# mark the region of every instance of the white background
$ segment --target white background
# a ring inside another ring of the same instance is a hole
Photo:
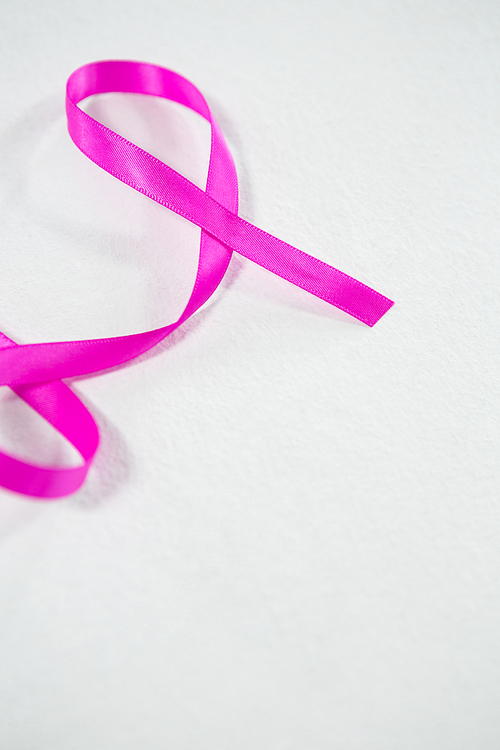
[[[103,446],[85,487],[70,499],[43,504],[0,490],[0,749],[11,750],[497,750],[500,746],[499,425],[498,370],[500,5],[494,0],[233,0],[87,0],[83,2],[2,0],[0,31],[0,329],[20,343],[132,333],[175,320],[194,280],[199,230],[103,173],[80,154],[67,135],[63,108],[65,80],[77,66],[97,59],[124,58],[154,62],[184,74],[204,92],[234,152],[240,176],[241,214],[255,224],[369,284],[396,301],[396,305],[372,330],[237,256],[217,297],[178,333],[138,363],[73,383],[100,423]],[[86,103],[96,115],[203,185],[208,156],[207,127],[181,108],[141,97],[110,95]],[[47,463],[75,460],[60,439],[3,387],[0,414],[1,447]]]

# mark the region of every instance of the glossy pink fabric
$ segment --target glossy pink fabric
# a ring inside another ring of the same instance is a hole
[[[0,484],[8,489],[45,500],[68,495],[81,487],[100,441],[96,425],[89,411],[61,379],[89,374],[121,364],[145,352],[177,328],[203,305],[220,283],[235,251],[372,326],[393,304],[389,299],[334,268],[264,232],[238,216],[238,192],[235,166],[220,130],[200,92],[188,81],[176,73],[151,64],[126,61],[103,61],[85,65],[70,76],[67,86],[66,106],[69,134],[79,149],[95,163],[127,184],[202,228],[198,270],[192,293],[180,318],[173,324],[144,333],[104,339],[19,345],[0,333],[0,384],[9,386],[74,445],[83,458],[82,466],[74,468],[40,467],[0,452]],[[131,92],[159,96],[181,103],[203,116],[211,125],[211,150],[206,190],[202,190],[165,164],[96,121],[77,106],[87,96],[105,92]]]

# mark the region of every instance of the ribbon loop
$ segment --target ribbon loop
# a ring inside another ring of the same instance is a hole
[[[93,416],[61,379],[88,374],[121,364],[145,352],[175,330],[208,300],[222,280],[234,251],[372,326],[388,311],[393,302],[367,286],[323,262],[272,236],[238,216],[238,191],[236,170],[230,152],[203,96],[195,86],[177,73],[151,64],[126,61],[102,61],[83,66],[70,75],[67,86],[66,109],[70,136],[81,151],[99,166],[122,181],[202,228],[198,269],[192,293],[180,318],[173,324],[149,332],[104,339],[19,345],[0,333],[0,384],[9,386],[74,445],[83,457],[83,466],[69,469],[36,466],[0,452],[0,485],[17,492],[46,499],[68,495],[81,487],[98,446],[98,432]],[[204,117],[211,124],[211,149],[206,190],[202,190],[170,167],[89,116],[77,105],[87,96],[107,92],[127,92],[159,96],[183,104]]]

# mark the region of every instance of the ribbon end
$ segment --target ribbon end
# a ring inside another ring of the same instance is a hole
[[[394,306],[395,302],[381,295],[377,295],[377,298],[372,308],[366,311],[366,317],[360,319],[370,327],[372,327]]]

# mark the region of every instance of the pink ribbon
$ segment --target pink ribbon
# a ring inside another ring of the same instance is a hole
[[[202,228],[198,269],[192,293],[180,318],[174,323],[159,329],[133,335],[91,340],[19,345],[0,333],[0,385],[7,385],[67,439],[81,454],[84,463],[76,468],[42,467],[0,452],[0,485],[15,492],[44,499],[66,496],[76,491],[82,484],[98,448],[99,434],[92,415],[62,379],[85,375],[119,365],[147,351],[180,326],[208,300],[223,279],[233,250],[373,327],[394,303],[389,299],[338,270],[266,233],[238,216],[238,192],[235,166],[222,134],[201,93],[189,81],[172,71],[150,64],[126,61],[103,61],[82,66],[71,75],[67,84],[66,110],[70,136],[81,151],[104,170]],[[204,117],[211,124],[211,149],[206,189],[202,190],[165,164],[95,120],[78,107],[78,103],[89,96],[105,92],[129,92],[158,96],[183,104]]]

